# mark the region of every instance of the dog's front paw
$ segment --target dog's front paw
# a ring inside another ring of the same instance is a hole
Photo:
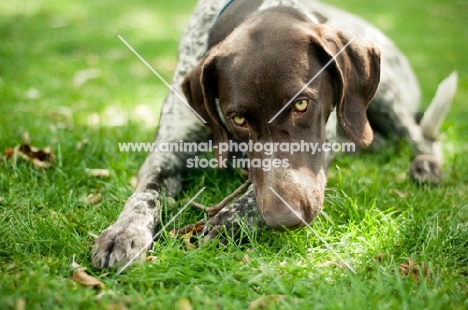
[[[439,162],[435,156],[429,155],[419,155],[414,159],[409,168],[411,180],[416,183],[427,183],[433,185],[437,185],[443,176],[443,172]]]
[[[230,237],[235,238],[241,236],[242,229],[245,229],[251,232],[267,227],[256,204],[255,197],[253,193],[253,189],[250,189],[245,195],[224,208],[218,213],[209,219],[202,230],[200,234],[202,244],[207,241],[218,237],[222,233],[226,232]]]
[[[131,260],[137,255],[139,255],[135,261],[140,262],[144,261],[146,256],[146,252],[151,245],[152,237],[151,231],[144,227],[133,226],[120,223],[117,223],[104,230],[98,238],[91,253],[91,258],[93,267],[100,268],[109,268],[123,265]]]

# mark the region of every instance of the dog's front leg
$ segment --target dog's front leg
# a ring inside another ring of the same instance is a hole
[[[146,251],[151,243],[154,229],[158,222],[162,204],[161,197],[162,191],[167,196],[175,196],[180,190],[180,174],[186,167],[186,159],[195,154],[190,152],[159,152],[151,153],[140,170],[138,177],[138,184],[134,193],[127,201],[123,210],[115,223],[103,231],[97,240],[91,254],[92,266],[99,267],[111,267],[128,262],[143,249],[140,258],[144,259]],[[174,142],[178,143],[182,140],[186,142],[199,142],[208,140],[209,132],[203,124],[176,96],[171,93],[168,97],[163,109],[160,126],[155,143],[157,146],[161,142],[169,143]],[[179,91],[178,86],[174,85]]]
[[[142,249],[151,243],[154,228],[159,221],[159,216],[161,204],[161,190],[168,196],[175,196],[180,189],[180,174],[186,167],[186,159],[194,154],[183,152],[177,152],[167,153],[155,152],[149,155],[138,176],[138,186],[134,194],[127,200],[124,209],[115,223],[102,232],[98,238],[91,254],[91,259],[94,267],[110,267],[128,262]],[[215,15],[224,4],[224,1],[214,0],[203,0],[198,3],[183,34],[179,47],[179,60],[172,83],[172,88],[179,94],[183,93],[180,87],[181,82],[187,73],[191,71],[205,54],[209,28]],[[191,142],[199,142],[206,141],[209,135],[208,130],[203,124],[182,101],[178,96],[170,92],[164,104],[156,142],[177,143],[181,140]],[[145,253],[143,251],[140,258],[144,258]]]
[[[234,201],[208,220],[200,234],[203,239],[203,242],[217,238],[221,233],[226,232],[231,237],[235,238],[241,236],[241,230],[244,228],[250,232],[258,232],[266,228],[266,225],[260,212],[257,206],[255,194],[253,185],[250,185],[247,191],[241,197]]]

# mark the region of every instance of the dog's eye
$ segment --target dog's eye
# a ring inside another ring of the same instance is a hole
[[[240,127],[245,127],[246,123],[246,121],[244,117],[237,115],[235,116],[234,116],[233,120],[236,125]]]
[[[294,106],[294,110],[297,112],[305,112],[307,110],[308,102],[306,99],[302,99],[295,102]]]

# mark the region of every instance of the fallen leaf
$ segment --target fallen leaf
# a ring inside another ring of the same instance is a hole
[[[150,255],[147,257],[147,261],[154,262],[152,261],[157,261],[158,259],[158,257],[156,256]]]
[[[203,229],[204,225],[195,225],[191,230],[189,233],[182,235],[183,243],[185,244],[186,250],[192,250],[196,248],[196,246],[193,242],[192,244],[192,238],[197,235],[197,233],[201,231]]]
[[[249,310],[256,309],[260,309],[258,308],[264,309],[268,307],[273,303],[277,303],[276,302],[284,299],[286,295],[265,295],[258,298],[251,302],[250,303],[248,308]]]
[[[415,281],[418,281],[422,270],[422,275],[426,278],[430,278],[430,273],[426,264],[422,262],[421,266],[417,266],[414,261],[410,260],[406,263],[404,263],[399,266],[399,269],[402,275],[408,276]]]
[[[102,178],[106,178],[110,177],[110,173],[109,170],[105,169],[86,169],[86,174],[90,177]]]
[[[89,194],[84,200],[85,203],[88,204],[97,204],[101,202],[102,200],[102,194],[100,193],[96,193],[98,194]]]
[[[84,268],[79,268],[73,272],[73,274],[72,279],[76,282],[84,286],[102,289],[104,288],[104,284],[100,281],[98,280],[94,277],[89,275],[85,272]]]
[[[183,234],[182,239],[184,244],[187,251],[193,250],[196,249],[196,245],[192,243],[191,244],[191,239],[193,236],[194,235],[189,233],[184,235]]]
[[[4,151],[4,155],[9,159],[16,157],[32,163],[35,168],[47,168],[51,167],[54,159],[54,155],[50,146],[48,146],[44,149],[42,149],[32,146],[28,143],[23,143],[23,144],[18,145],[13,148],[9,148]],[[29,136],[26,137],[28,138],[22,137],[28,142]]]

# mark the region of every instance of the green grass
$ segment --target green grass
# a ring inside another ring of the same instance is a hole
[[[51,145],[56,155],[55,167],[42,172],[23,162],[0,159],[0,304],[2,308],[53,309],[183,308],[187,301],[196,309],[242,309],[263,295],[285,295],[277,301],[266,301],[264,307],[274,309],[331,309],[342,308],[413,309],[468,308],[468,162],[466,140],[468,133],[468,57],[467,3],[463,0],[443,1],[359,1],[329,0],[334,4],[364,17],[384,30],[408,56],[420,80],[425,107],[434,94],[437,84],[453,70],[458,70],[460,78],[458,95],[444,125],[445,181],[437,188],[415,186],[408,180],[407,169],[411,154],[405,143],[394,143],[381,153],[339,157],[331,168],[324,210],[328,216],[321,216],[313,225],[314,230],[357,270],[357,275],[342,267],[339,259],[308,229],[287,233],[268,232],[260,236],[249,235],[248,243],[240,244],[233,239],[223,248],[215,243],[187,252],[181,240],[173,240],[165,233],[154,247],[155,261],[130,269],[123,275],[87,268],[113,292],[95,302],[96,292],[72,282],[72,256],[83,266],[89,266],[89,253],[96,235],[114,221],[131,191],[130,180],[146,157],[144,153],[120,153],[117,142],[152,140],[159,109],[168,90],[116,37],[120,34],[168,80],[175,67],[178,37],[196,1],[105,1],[89,2],[38,0],[0,3],[0,152],[19,143],[24,132],[29,132],[33,145],[41,147]],[[186,180],[181,199],[194,194],[203,186],[208,187],[198,201],[212,205],[243,182],[235,171],[194,171]],[[99,76],[77,86],[73,83],[75,73],[89,68],[101,70]],[[86,177],[86,168],[107,168],[112,176],[105,180]],[[173,225],[180,226],[199,218],[202,213],[189,209]],[[92,206],[83,202],[88,193],[103,194],[102,202]],[[401,270],[410,261],[414,262],[413,276],[404,275]],[[166,221],[177,211],[168,209],[162,216]],[[76,145],[86,139],[90,141],[80,150]]]

